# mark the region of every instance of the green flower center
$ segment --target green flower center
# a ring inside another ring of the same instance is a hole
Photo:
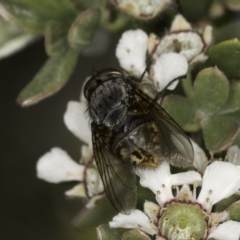
[[[167,237],[168,239],[175,240],[184,240],[188,239],[197,240],[203,239],[206,237],[207,229],[206,214],[204,214],[204,211],[199,205],[190,203],[189,204],[185,203],[177,202],[172,202],[167,204],[166,208],[163,212],[158,222],[158,226],[163,236]]]

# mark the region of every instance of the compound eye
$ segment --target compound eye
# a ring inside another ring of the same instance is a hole
[[[97,76],[100,77],[101,77],[108,74],[115,74],[122,75],[122,73],[119,69],[110,67],[109,68],[105,68],[97,72]]]
[[[88,92],[89,88],[93,83],[94,80],[97,81],[101,82],[102,78],[101,80],[102,77],[107,75],[110,74],[114,74],[121,75],[123,74],[120,70],[116,68],[113,68],[109,67],[111,68],[106,68],[101,70],[97,72],[94,72],[93,76],[89,78],[89,79],[85,84],[83,91],[85,97],[88,101]]]
[[[84,97],[88,100],[88,92],[89,88],[92,83],[93,79],[93,77],[92,77],[88,80],[87,81],[84,86],[83,93],[84,93]]]

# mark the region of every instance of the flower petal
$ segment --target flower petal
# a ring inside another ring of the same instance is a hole
[[[196,184],[201,184],[202,180],[201,176],[198,172],[194,171],[188,171],[186,172],[185,172],[174,174],[171,175],[171,181],[172,185],[178,185],[191,184],[198,183]]]
[[[236,145],[232,145],[234,146],[229,147],[227,152],[228,162],[229,162],[235,165],[239,165],[240,167],[240,148]]]
[[[99,174],[99,172],[94,169],[87,169],[86,180],[86,182],[87,186],[86,186],[88,193],[87,193],[89,197],[91,197],[98,194],[103,192],[104,190],[103,184],[101,178]]]
[[[240,176],[239,171],[232,163],[216,161],[207,167],[203,177],[202,188],[197,201],[205,207],[207,211],[211,211],[213,205],[223,199],[228,197],[237,192],[240,186]]]
[[[171,180],[171,176],[169,163],[165,162],[164,162],[157,167],[159,168],[153,169],[146,169],[140,168],[136,169],[136,173],[140,178],[140,184],[144,187],[146,187],[150,189],[156,196],[157,200],[161,207],[165,202],[166,202],[173,198]]]
[[[176,15],[172,23],[170,30],[171,32],[176,31],[187,30],[191,30],[192,28],[190,23],[186,21],[186,20],[181,14],[177,14],[179,15]]]
[[[152,67],[152,72],[151,72],[153,80],[155,81],[155,85],[157,86],[159,91],[163,90],[171,81],[186,74],[188,69],[188,64],[185,58],[179,54],[175,53],[165,53],[160,56],[156,61]],[[173,90],[176,86],[178,84],[178,80],[174,82],[168,87],[168,89]]]
[[[228,211],[225,211],[221,212],[212,212],[210,215],[209,221],[208,222],[210,226],[211,224],[212,228],[216,229],[214,228],[219,225],[221,223],[226,222],[224,221],[229,220],[229,213]]]
[[[223,240],[238,240],[240,236],[240,223],[235,221],[229,220],[220,225],[216,228],[209,234],[208,239],[212,239]]]
[[[90,198],[87,196],[85,187],[83,183],[81,183],[75,186],[71,189],[65,192],[65,195],[72,198],[76,197],[80,198],[78,197],[89,199],[86,205],[84,206],[87,208],[92,208],[96,206],[96,202],[100,199],[104,197],[106,195],[103,193],[99,194],[94,196]]]
[[[191,141],[193,147],[194,153],[194,160],[193,165],[200,173],[204,173],[205,169],[206,169],[208,160],[203,150],[192,140]]]
[[[119,60],[120,66],[130,73],[136,76],[141,76],[144,71],[146,67],[146,55],[148,42],[148,38],[147,34],[143,31],[139,29],[137,30],[130,30],[123,33],[121,39],[120,39],[116,49],[116,56]]]
[[[51,149],[51,151],[45,154],[38,160],[36,168],[37,168],[37,177],[46,181],[53,183],[57,183],[65,181],[71,181],[75,180],[80,181],[84,178],[83,177],[84,166],[80,165],[73,161],[70,157],[66,152],[59,148],[56,147]]]
[[[160,43],[157,48],[156,53],[155,51],[154,56],[155,60],[156,58],[164,53],[175,52],[177,52],[183,56],[189,61],[190,61],[198,55],[204,50],[205,44],[203,40],[201,35],[196,32],[192,31],[182,31],[178,32],[174,32],[167,35],[162,38]]]
[[[204,30],[203,34],[203,38],[206,44],[209,45],[210,45],[210,44],[212,41],[212,33],[213,29],[212,26],[208,25],[207,25]]]
[[[159,205],[149,201],[145,201],[144,206],[144,210],[145,214],[149,217],[150,221],[152,221],[156,223],[157,223],[158,219],[158,214],[159,216],[160,209]]]
[[[168,6],[171,1],[169,0],[156,0],[152,1],[140,0],[116,0],[111,2],[115,3],[119,8],[121,8],[122,9],[129,14],[135,16],[135,17],[145,19],[152,18],[162,11]]]
[[[111,222],[109,222],[110,227],[113,228],[134,228],[142,230],[147,233],[151,235],[153,235],[157,233],[157,227],[153,224],[151,224],[148,218],[142,211],[138,210],[134,210],[128,215],[127,215],[120,213],[113,218]]]
[[[87,198],[87,196],[84,184],[82,183],[80,183],[69,190],[65,192],[65,195],[69,197],[80,197]]]
[[[87,118],[84,114],[85,112],[85,108],[84,103],[81,102],[71,101],[69,103],[68,101],[67,109],[64,115],[64,120],[65,124],[70,131],[83,142],[89,145],[90,148],[92,148],[91,133],[89,126],[89,122]]]
[[[185,201],[189,202],[190,201],[194,202],[197,199],[195,199],[193,194],[191,190],[190,191],[190,186],[186,184],[187,185],[183,185],[179,192],[177,190],[177,193],[176,198],[181,201]]]

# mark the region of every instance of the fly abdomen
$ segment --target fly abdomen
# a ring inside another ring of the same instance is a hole
[[[120,127],[118,133],[114,132],[115,137],[115,141],[111,144],[114,151],[122,160],[126,161],[130,161],[134,166],[145,167],[153,168],[157,166],[161,163],[161,156],[163,156],[160,146],[161,140],[158,136],[158,128],[150,118],[146,116],[144,118],[143,116],[139,117],[135,116],[136,117],[127,118],[124,120],[125,128],[126,132],[121,132]]]

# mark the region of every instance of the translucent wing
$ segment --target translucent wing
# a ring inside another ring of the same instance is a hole
[[[172,164],[179,167],[187,167],[192,166],[194,154],[193,149],[191,142],[180,126],[176,123],[162,107],[156,102],[144,94],[140,90],[136,90],[136,93],[140,99],[139,106],[139,110],[146,113],[152,118],[153,122],[157,125],[158,129],[158,135],[161,140],[161,150],[162,156],[158,156],[161,158],[168,161]],[[148,151],[154,153],[154,149],[148,149]]]
[[[95,130],[96,126],[92,126],[92,135],[94,155],[98,168],[102,180],[105,188],[106,193],[110,201],[116,210],[125,214],[129,214],[131,209],[135,207],[137,195],[136,191],[135,180],[135,175],[133,172],[133,168],[131,164],[120,159],[116,156],[106,143],[107,142],[106,136],[101,135]]]

